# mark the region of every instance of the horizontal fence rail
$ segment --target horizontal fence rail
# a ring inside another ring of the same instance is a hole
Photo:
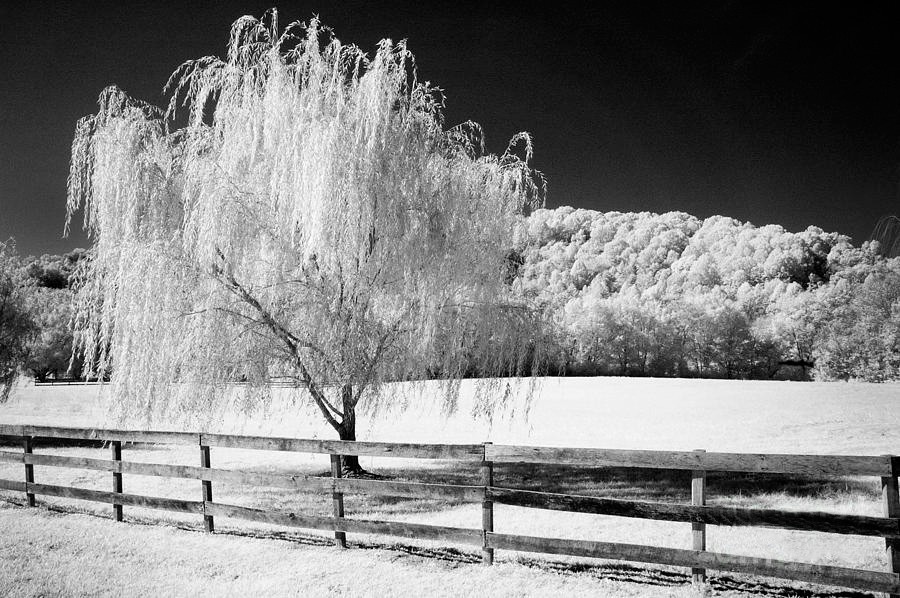
[[[577,556],[689,567],[699,567],[804,581],[820,584],[843,586],[866,590],[894,593],[900,591],[900,581],[896,574],[793,562],[708,552],[628,544],[571,540],[488,533],[488,542],[493,548],[530,552]]]
[[[891,475],[894,457],[886,456],[873,457],[857,456],[723,453],[688,451],[680,452],[640,450],[624,450],[487,445],[485,458],[495,463],[539,463],[577,465],[592,467],[623,467],[730,472],[767,473],[837,476],[845,475],[882,476]]]
[[[893,518],[754,508],[682,505],[678,504],[549,493],[502,488],[491,488],[488,493],[494,502],[511,505],[564,511],[656,520],[676,521],[725,526],[751,526],[895,538],[900,538],[900,520]]]
[[[339,441],[181,432],[0,425],[0,436],[25,449],[20,452],[0,448],[0,463],[22,464],[25,470],[25,481],[0,479],[0,489],[25,493],[33,507],[35,496],[49,496],[113,504],[113,518],[121,520],[123,506],[202,515],[206,530],[212,533],[216,516],[277,525],[334,532],[336,545],[344,547],[346,533],[376,534],[480,546],[485,564],[493,562],[495,549],[641,562],[691,568],[694,580],[704,581],[707,569],[767,576],[900,595],[900,499],[897,482],[900,458],[888,456],[791,455],[537,447],[484,444],[427,444]],[[707,505],[705,478],[709,471],[834,476],[876,476],[882,479],[884,517]],[[692,505],[556,493],[498,487],[493,484],[493,466],[512,463],[554,464],[593,467],[648,468],[691,471],[693,488]],[[879,537],[884,538],[888,571],[880,572],[742,556],[705,551],[705,525],[762,527]],[[622,517],[692,523],[695,550],[494,533],[494,504]],[[344,494],[361,494],[443,499],[482,504],[481,528],[462,528],[399,522],[352,519],[344,516]],[[340,476],[339,455],[447,460],[478,464],[482,485],[444,484],[344,478]],[[275,512],[213,501],[213,484],[221,482],[284,488],[306,492],[333,493],[334,517]],[[220,469],[211,466],[210,447],[325,454],[332,455],[332,477]],[[203,500],[151,497],[121,492],[124,474],[200,480]],[[123,461],[122,443],[189,445],[199,447],[200,466]],[[34,466],[83,469],[112,472],[112,492],[35,483]],[[34,454],[34,439],[58,439],[110,443],[112,459]]]

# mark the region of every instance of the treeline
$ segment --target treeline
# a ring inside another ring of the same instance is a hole
[[[550,329],[541,331],[542,359],[553,355],[548,371],[576,375],[611,375],[888,381],[900,379],[900,257],[885,257],[877,241],[854,246],[848,237],[813,227],[795,234],[775,225],[758,227],[719,215],[703,220],[684,213],[606,213],[565,207],[553,210],[539,210],[522,220],[507,261],[509,282],[514,292],[531,300],[545,313]],[[0,389],[14,362],[38,379],[81,376],[81,361],[72,361],[71,288],[74,273],[87,251],[80,249],[61,255],[19,258],[13,245],[0,242]],[[478,365],[473,363],[471,375],[478,375]]]
[[[510,279],[515,291],[536,301],[547,313],[556,332],[562,370],[570,374],[722,377],[731,378],[859,379],[874,381],[900,380],[900,258],[883,257],[876,242],[854,246],[848,237],[813,227],[795,234],[775,225],[758,227],[719,215],[703,220],[678,211],[664,214],[601,212],[564,207],[554,210],[539,210],[521,222],[517,243],[509,257]]]

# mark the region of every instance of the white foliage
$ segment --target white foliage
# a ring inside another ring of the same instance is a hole
[[[427,374],[456,380],[476,352],[496,339],[499,322],[525,322],[520,309],[506,305],[502,274],[504,251],[511,246],[514,218],[543,201],[543,178],[528,166],[532,142],[527,134],[516,135],[503,156],[484,155],[480,129],[472,122],[444,131],[440,91],[418,80],[414,61],[404,42],[382,41],[371,59],[355,46],[344,45],[316,21],[293,23],[280,32],[274,10],[260,20],[244,16],[233,24],[226,60],[208,57],[183,63],[168,82],[171,98],[165,114],[110,87],[101,95],[99,112],[80,121],[73,144],[68,199],[69,218],[83,208],[85,225],[95,244],[94,258],[82,274],[75,320],[79,341],[92,372],[113,371],[112,387],[123,415],[208,411],[215,405],[223,384],[242,378],[258,386],[278,376],[321,389],[331,385],[354,388],[354,402],[385,380],[418,379]],[[503,344],[504,353],[491,352],[497,374],[526,374],[527,342]],[[524,145],[524,161],[515,154]]]

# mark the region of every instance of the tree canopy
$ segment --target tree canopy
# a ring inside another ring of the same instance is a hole
[[[169,80],[170,101],[166,111],[135,100],[113,86],[101,94],[98,113],[80,121],[73,143],[68,195],[68,218],[83,208],[85,226],[94,242],[93,255],[79,275],[75,320],[77,339],[93,375],[112,369],[112,391],[123,415],[207,412],[218,403],[225,384],[245,380],[258,398],[273,378],[287,379],[301,386],[343,438],[355,424],[355,405],[363,398],[376,405],[383,382],[431,377],[457,381],[474,360],[489,375],[528,375],[540,362],[531,310],[508,293],[505,259],[517,217],[543,203],[544,179],[530,168],[531,140],[526,133],[515,135],[503,156],[485,154],[480,127],[471,122],[445,129],[441,91],[419,80],[414,60],[404,42],[382,41],[371,58],[354,45],[344,45],[316,20],[279,29],[274,10],[259,19],[244,16],[233,24],[226,58],[206,57],[184,63]],[[452,405],[452,383],[446,395]]]
[[[719,215],[701,219],[678,211],[664,214],[601,212],[564,207],[553,210],[539,210],[521,220],[513,252],[517,265],[513,285],[517,292],[542,304],[554,321],[568,372],[586,374],[742,377],[767,378],[776,375],[816,376],[821,379],[863,379],[875,381],[900,379],[900,258],[885,257],[878,241],[854,246],[848,237],[812,227],[795,234],[776,225],[758,226]]]

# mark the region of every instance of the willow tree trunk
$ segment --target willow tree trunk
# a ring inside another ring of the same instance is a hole
[[[337,430],[339,435],[340,440],[352,441],[356,440],[355,412],[352,409],[349,413],[345,408],[344,412],[345,416],[343,421]],[[358,456],[354,455],[342,455],[341,459],[343,475],[352,477],[365,472],[360,466]]]
[[[356,432],[355,399],[353,395],[352,385],[344,385],[341,390],[341,395],[343,418],[339,425],[336,429],[341,440],[352,441],[356,441]],[[366,473],[360,466],[358,455],[342,455],[342,475],[353,477]]]

